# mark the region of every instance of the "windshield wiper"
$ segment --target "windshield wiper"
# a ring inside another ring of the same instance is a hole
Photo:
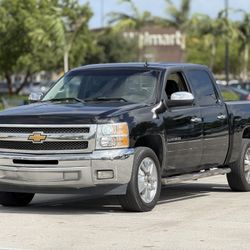
[[[76,97],[68,97],[66,98],[52,98],[54,99],[44,100],[47,101],[55,102],[58,101],[73,101],[71,100],[83,103],[85,103],[85,101]]]
[[[128,102],[127,100],[121,97],[95,97],[97,98],[87,99],[83,100],[86,102],[90,102],[94,101],[92,102],[98,101],[96,102],[101,101],[99,102],[105,101],[103,102],[108,101],[119,101]]]

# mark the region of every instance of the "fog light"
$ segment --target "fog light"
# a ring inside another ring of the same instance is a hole
[[[97,173],[97,178],[98,180],[105,179],[113,179],[114,177],[114,171],[112,170],[98,170]]]

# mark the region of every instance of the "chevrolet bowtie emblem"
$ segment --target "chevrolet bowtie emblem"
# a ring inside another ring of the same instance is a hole
[[[43,143],[46,139],[48,137],[41,132],[34,132],[33,134],[29,135],[28,140],[32,141],[34,143]]]

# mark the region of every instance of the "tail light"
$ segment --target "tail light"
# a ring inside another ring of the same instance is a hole
[[[250,101],[250,94],[248,94],[246,98],[246,100]]]

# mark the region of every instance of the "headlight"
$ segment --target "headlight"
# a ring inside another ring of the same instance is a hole
[[[104,124],[98,125],[97,130],[96,145],[96,149],[113,148],[125,148],[129,147],[129,134],[128,127],[127,123],[116,123],[112,124]]]

